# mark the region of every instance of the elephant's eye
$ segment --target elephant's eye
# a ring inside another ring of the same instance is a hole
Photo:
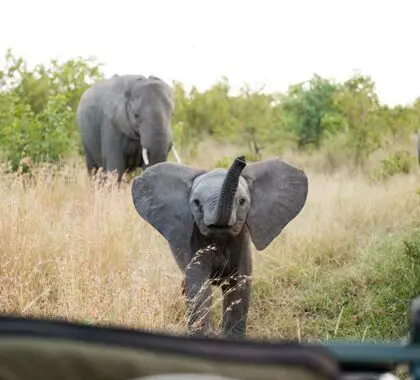
[[[200,203],[199,199],[194,199],[193,202],[198,208],[200,205]]]
[[[139,118],[139,114],[135,113],[134,112],[134,116],[137,120]]]
[[[240,198],[239,201],[239,205],[242,206],[244,205],[246,201],[245,198]]]

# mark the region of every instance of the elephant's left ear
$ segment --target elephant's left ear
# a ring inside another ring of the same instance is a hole
[[[135,209],[140,216],[151,225],[174,247],[181,248],[188,243],[192,233],[194,221],[189,204],[189,194],[193,181],[203,171],[185,166],[167,162],[162,162],[149,167],[139,176],[134,179],[132,186],[132,197]]]
[[[308,191],[308,180],[306,174],[301,170],[296,168],[277,158],[254,163],[249,165],[243,170],[242,175],[246,179],[250,189],[251,197],[251,208],[248,214],[247,223],[250,233],[252,241],[258,250],[263,250],[278,236],[289,222],[298,215],[306,202]]]

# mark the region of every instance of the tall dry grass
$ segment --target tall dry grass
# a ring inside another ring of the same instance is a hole
[[[100,188],[88,180],[83,162],[79,161],[59,171],[46,167],[35,169],[32,182],[15,175],[5,175],[0,180],[0,311],[28,315],[37,315],[89,322],[113,324],[182,333],[186,325],[185,302],[181,295],[181,275],[163,238],[137,215],[132,203],[129,184],[121,189]],[[358,324],[357,313],[369,313],[370,302],[374,302],[375,292],[371,291],[371,281],[378,273],[378,262],[398,263],[398,250],[394,252],[393,262],[388,261],[386,251],[373,249],[380,241],[414,228],[420,217],[419,196],[414,192],[420,186],[419,173],[395,176],[386,183],[371,184],[363,175],[350,175],[345,171],[325,175],[306,167],[309,180],[308,200],[303,210],[289,225],[278,239],[263,252],[254,252],[254,279],[248,331],[252,337],[302,339],[341,336],[356,338],[377,337],[376,333],[369,334],[369,326]],[[347,292],[353,292],[359,309],[346,311],[345,306],[337,303]],[[215,288],[215,325],[220,327],[221,293]],[[197,166],[211,167],[201,159]]]

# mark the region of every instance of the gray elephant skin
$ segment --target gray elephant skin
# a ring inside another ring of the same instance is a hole
[[[211,285],[220,286],[223,294],[223,308],[222,335],[229,338],[245,338],[251,291],[252,257],[250,244],[251,239],[258,251],[265,249],[299,213],[306,202],[308,190],[308,180],[305,173],[278,158],[246,164],[245,157],[237,157],[228,170],[220,168],[207,171],[169,162],[161,163],[148,168],[132,182],[132,198],[138,214],[161,234],[167,240],[178,267],[184,272],[183,291],[187,299],[188,318],[187,335],[208,335],[210,330]]]
[[[142,75],[115,75],[110,78],[94,84],[82,94],[76,113],[76,118],[80,131],[85,154],[86,163],[89,174],[101,167],[106,172],[117,170],[119,182],[124,173],[133,171],[140,167],[144,169],[157,163],[167,161],[168,155],[172,147],[172,136],[170,125],[174,107],[173,91],[171,87],[162,80],[153,76],[146,77]]]

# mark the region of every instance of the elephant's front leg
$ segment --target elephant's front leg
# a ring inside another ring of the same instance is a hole
[[[105,158],[105,171],[108,172],[115,172],[117,175],[117,182],[120,183],[125,172],[126,171],[125,158],[122,153],[118,152],[112,152],[109,156]]]
[[[188,318],[187,334],[200,336],[203,335],[208,335],[210,328],[210,312],[212,301],[212,293],[208,275],[199,264],[191,263],[187,269],[185,275],[185,279],[183,285],[185,294],[187,298]]]
[[[245,338],[250,301],[251,291],[251,276],[236,276],[230,280],[228,284],[221,286],[223,294],[223,310],[222,333],[227,338],[241,339]]]
[[[103,127],[102,144],[102,155],[103,165],[105,172],[112,172],[116,171],[118,178],[118,182],[119,184],[127,168],[127,159],[124,154],[123,150],[125,141],[125,137],[108,122],[105,122]]]

